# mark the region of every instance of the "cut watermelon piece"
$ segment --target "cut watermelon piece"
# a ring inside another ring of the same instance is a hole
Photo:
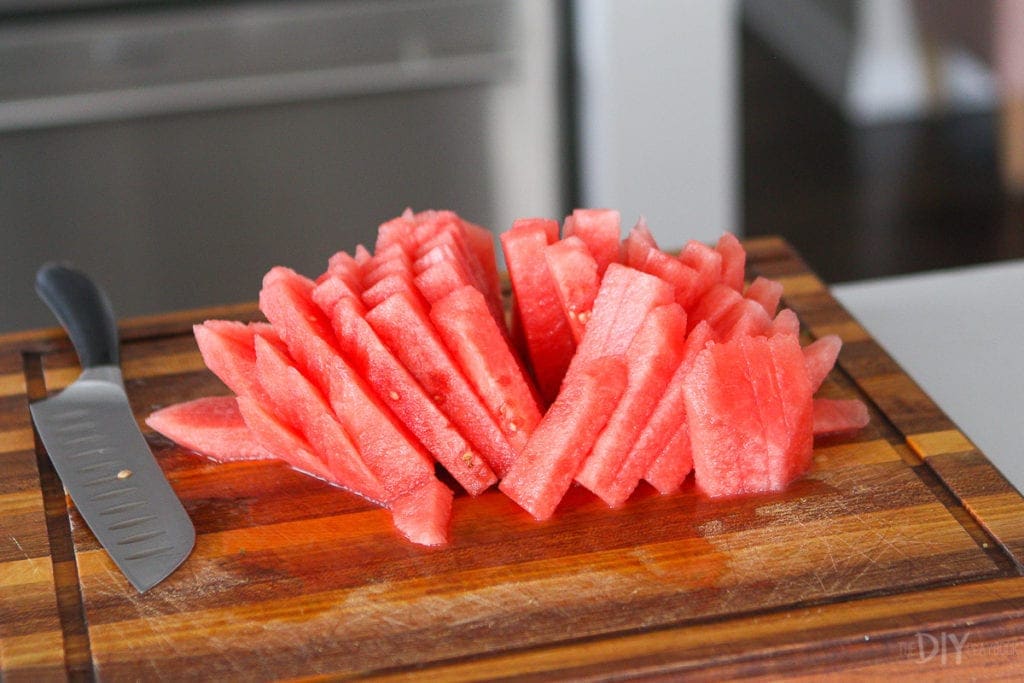
[[[401,245],[395,244],[382,251],[376,252],[371,260],[362,268],[361,282],[363,289],[369,288],[385,277],[395,273],[404,274],[412,277],[414,272],[412,259],[403,250]]]
[[[685,419],[677,424],[665,444],[661,453],[656,456],[645,474],[643,478],[662,494],[668,494],[678,490],[693,469],[693,461],[688,424]]]
[[[766,336],[771,334],[773,330],[773,323],[772,319],[759,302],[741,297],[718,321],[717,330],[721,339],[727,341],[736,336]]]
[[[712,332],[707,322],[702,320],[687,337],[684,344],[682,358],[651,415],[632,448],[628,457],[631,462],[648,463],[644,478],[662,493],[671,492],[679,486],[692,467],[692,461],[689,455],[688,436],[682,446],[686,449],[685,453],[677,453],[671,442],[683,437],[676,433],[683,428],[685,436],[686,410],[684,388],[688,375],[697,355],[712,338]]]
[[[772,331],[772,335],[783,335],[798,336],[800,332],[800,325],[799,320],[795,313],[792,309],[784,308],[779,311],[773,320]]]
[[[673,302],[653,309],[647,316],[634,337],[625,356],[628,370],[627,388],[576,476],[577,481],[604,500],[609,506],[617,507],[626,501],[650,465],[650,459],[628,459],[633,447],[682,359],[686,334],[686,315],[681,306]]]
[[[259,327],[255,324],[249,324],[233,321],[209,320],[193,327],[194,336],[205,364],[229,389],[237,395],[251,396],[259,402],[264,403],[268,402],[266,395],[256,376],[254,339],[258,329],[265,338],[281,347],[282,343],[276,337],[276,333],[268,326]]]
[[[809,467],[813,444],[813,416],[811,392],[798,339],[790,334],[770,337],[738,337],[731,342],[713,344],[698,354],[685,387],[687,414],[697,487],[711,497],[780,490]]]
[[[578,344],[582,338],[586,324],[589,319],[600,284],[598,265],[585,243],[577,237],[571,236],[545,246],[543,251],[548,270],[554,282],[563,313],[568,321],[574,341]]]
[[[675,293],[675,301],[689,311],[694,305],[700,293],[700,283],[697,271],[684,264],[678,259],[658,249],[653,237],[647,230],[645,225],[641,222],[631,230],[630,234],[624,242],[626,264],[641,271],[657,276],[671,285]]]
[[[325,277],[321,277],[310,295],[314,303],[329,317],[340,300],[348,300],[356,303],[358,310],[364,311],[366,307],[362,305],[361,296],[342,279],[327,273]]]
[[[455,290],[465,286],[470,286],[476,288],[469,274],[458,263],[448,260],[433,262],[419,270],[414,280],[415,285],[427,302],[432,304]],[[491,311],[486,309],[487,314],[491,316]]]
[[[739,292],[744,292],[745,276],[746,251],[734,234],[724,233],[717,242],[715,249],[722,257],[721,268],[721,282]]]
[[[167,406],[152,413],[144,420],[148,426],[178,444],[220,462],[272,459],[274,455],[260,444],[254,437],[239,411],[235,396],[209,396]]]
[[[587,332],[572,360],[568,374],[572,374],[577,366],[604,356],[620,356],[626,354],[630,344],[648,314],[657,307],[674,302],[672,288],[661,279],[621,264],[613,263],[608,268],[602,281],[587,328]]]
[[[444,413],[429,398],[422,387],[382,341],[364,317],[363,305],[353,298],[342,298],[335,303],[331,317],[331,322],[343,355],[380,398],[424,447],[455,479],[471,495],[478,495],[497,482],[497,477],[488,465],[459,432]]]
[[[857,399],[834,399],[816,398],[813,402],[813,429],[815,437],[856,432],[865,427],[869,422],[869,415],[867,407],[863,402]]]
[[[774,316],[776,315],[783,291],[783,286],[781,282],[760,276],[757,276],[747,288],[744,294],[745,298],[755,301],[761,305],[769,316]]]
[[[330,407],[354,443],[365,464],[374,474],[389,495],[398,495],[413,488],[434,475],[433,465],[416,440],[410,436],[346,360],[338,352],[336,338],[328,320],[311,299],[313,283],[288,269],[277,267],[264,278],[264,286],[260,293],[260,308],[278,331],[301,370],[327,397]]]
[[[414,543],[427,546],[438,546],[447,544],[453,497],[452,491],[438,480],[434,479],[425,482],[420,486],[393,499],[390,504],[394,526],[405,538]]]
[[[837,359],[842,346],[842,340],[838,335],[833,334],[824,336],[803,347],[804,360],[807,373],[813,392],[817,391],[833,368]]]
[[[406,208],[401,215],[382,223],[378,227],[374,251],[381,251],[393,244],[400,244],[406,253],[411,256],[415,251],[416,245],[414,235],[416,223],[416,217],[411,208]]]
[[[722,255],[714,249],[701,242],[690,240],[685,245],[679,256],[681,262],[696,271],[697,275],[693,300],[697,301],[714,285],[721,282],[722,266]],[[688,307],[687,311],[691,324],[695,324],[693,313]]]
[[[691,317],[690,322],[691,327],[696,325],[699,321],[704,320],[709,323],[717,338],[721,339],[728,328],[732,309],[744,300],[739,292],[723,283],[716,283],[701,297],[690,313]]]
[[[433,304],[430,310],[430,317],[441,338],[516,453],[522,450],[541,417],[541,411],[531,386],[504,335],[489,315],[484,295],[471,285],[457,289]]]
[[[597,263],[599,276],[603,276],[610,263],[621,263],[620,245],[621,233],[621,219],[619,211],[603,209],[576,209],[564,221],[563,237],[577,236],[585,243]]]
[[[327,463],[315,454],[312,446],[292,428],[284,423],[264,407],[248,396],[237,396],[237,404],[240,414],[256,440],[270,452],[296,470],[334,484],[342,485],[335,478]]]
[[[541,219],[516,221],[510,230],[502,233],[501,238],[512,287],[516,319],[521,326],[531,369],[542,398],[546,404],[554,400],[574,353],[576,346],[567,317],[563,314],[557,289],[544,258],[544,250],[553,231],[557,235],[557,222]]]
[[[353,256],[344,251],[340,251],[329,257],[327,270],[317,279],[318,284],[325,277],[332,276],[341,279],[349,288],[358,294],[362,289],[362,266]]]
[[[390,274],[363,291],[362,300],[367,309],[371,309],[392,295],[399,292],[407,292],[417,300],[421,306],[427,304],[416,287],[413,276],[409,273],[397,272]]]
[[[330,471],[332,482],[382,505],[390,498],[386,489],[366,465],[349,436],[334,415],[325,397],[283,353],[261,336],[257,336],[255,345],[257,373],[261,383],[272,400],[274,411],[285,417],[292,428],[301,433]]]
[[[441,410],[483,457],[494,472],[500,477],[507,471],[515,457],[515,452],[469,383],[441,340],[424,307],[407,291],[398,291],[366,312],[366,319],[381,339],[416,379]]]
[[[626,386],[627,378],[626,364],[621,357],[604,357],[585,363],[565,384],[558,397],[545,414],[523,451],[499,486],[504,493],[539,521],[550,518],[572,483],[575,474],[615,408]]]

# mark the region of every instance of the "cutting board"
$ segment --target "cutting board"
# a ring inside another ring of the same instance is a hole
[[[75,678],[110,680],[259,680],[327,676],[490,678],[503,676],[592,678],[693,673],[709,677],[791,674],[816,678],[828,673],[964,675],[1012,673],[1024,656],[1024,499],[841,306],[784,241],[766,237],[747,242],[750,272],[782,280],[785,303],[797,312],[808,340],[832,332],[845,339],[838,366],[820,392],[825,396],[862,398],[870,405],[871,424],[855,437],[819,439],[811,472],[781,493],[722,500],[702,498],[689,482],[680,493],[662,496],[644,485],[624,507],[612,510],[583,490],[573,490],[553,520],[539,524],[498,493],[456,498],[449,546],[429,549],[407,543],[393,530],[389,515],[359,498],[272,462],[215,464],[147,430],[148,441],[196,525],[194,553],[169,579],[140,596],[111,563],[66,497],[32,429],[27,403],[69,384],[79,373],[74,353],[61,331],[45,330],[0,338],[0,670],[6,681]],[[126,387],[138,419],[169,403],[227,391],[201,363],[189,326],[207,317],[257,319],[254,305],[242,305],[127,321],[122,326]]]

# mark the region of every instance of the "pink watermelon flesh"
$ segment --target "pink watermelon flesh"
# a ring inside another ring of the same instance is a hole
[[[433,466],[418,442],[411,436],[338,351],[336,338],[328,320],[311,299],[313,284],[293,271],[276,267],[264,280],[265,284],[260,293],[260,307],[287,345],[298,366],[328,399],[330,407],[354,443],[364,463],[374,474],[389,496],[405,492],[434,476]]]
[[[811,392],[798,339],[790,334],[771,337],[739,337],[731,342],[713,344],[698,354],[685,389],[688,421],[697,486],[706,494],[713,497],[779,490],[807,469],[812,455],[813,423]]]
[[[598,265],[585,243],[577,237],[571,236],[545,246],[543,251],[548,270],[554,281],[560,304],[568,322],[574,341],[578,344],[582,338],[586,324],[589,319],[600,284]]]
[[[400,292],[409,293],[421,306],[427,304],[417,289],[412,275],[408,273],[391,273],[362,292],[362,300],[367,309],[371,309],[394,294]]]
[[[387,221],[378,226],[377,234],[374,251],[380,251],[393,244],[400,244],[407,254],[413,255],[415,248],[414,231],[416,224],[416,217],[412,210],[407,208],[401,215]]]
[[[229,462],[243,460],[261,460],[273,458],[273,454],[261,445],[253,436],[239,411],[235,396],[211,396],[171,405],[151,413],[144,421],[148,426],[178,444],[220,462]]]
[[[758,275],[750,284],[747,288],[744,294],[745,298],[755,301],[761,305],[769,316],[775,316],[778,309],[783,291],[783,285],[778,281],[767,278]]]
[[[414,543],[427,546],[436,546],[445,545],[448,540],[448,531],[452,508],[453,494],[451,490],[438,480],[433,479],[425,482],[420,486],[397,497],[390,502],[390,509],[395,527],[405,538]]]
[[[718,322],[718,329],[721,339],[726,341],[737,336],[766,336],[772,333],[772,319],[760,304],[748,299],[740,298],[726,313]]]
[[[470,385],[443,343],[429,318],[427,311],[407,292],[399,291],[378,304],[367,312],[366,319],[381,339],[416,379],[444,413],[483,457],[494,472],[500,477],[507,471],[515,457],[515,452]]]
[[[672,286],[675,294],[675,301],[689,311],[695,304],[700,292],[699,273],[668,254],[648,245],[645,239],[636,237],[635,228],[626,242],[627,264],[646,273],[657,276]]]
[[[693,468],[692,448],[690,442],[688,422],[684,419],[675,428],[666,442],[663,451],[657,455],[645,474],[643,478],[662,494],[667,494],[677,491],[682,485]]]
[[[360,313],[364,312],[365,308],[357,291],[350,286],[341,278],[328,273],[318,279],[318,283],[311,293],[311,297],[315,304],[329,317],[333,311],[338,302],[344,299],[355,303]]]
[[[386,346],[365,319],[362,305],[354,298],[343,298],[335,303],[331,320],[342,352],[359,374],[422,445],[454,478],[470,495],[478,495],[497,482],[497,477],[488,465],[429,397],[405,367]]]
[[[686,408],[684,390],[688,375],[697,355],[711,339],[712,333],[707,321],[701,321],[685,339],[682,358],[651,415],[632,448],[629,458],[640,463],[648,463],[645,479],[663,493],[674,490],[681,483],[692,467],[692,460],[689,455],[688,431],[684,430],[686,422]],[[687,449],[684,459],[669,446],[671,440],[682,437],[675,434],[683,428],[686,441],[682,444]]]
[[[772,335],[782,334],[795,336],[799,335],[800,329],[800,324],[795,312],[787,308],[779,311],[773,320],[772,329]]]
[[[273,404],[274,411],[286,417],[292,428],[301,433],[330,471],[333,482],[382,505],[390,497],[381,483],[367,467],[350,438],[336,418],[325,397],[281,351],[258,335],[256,341],[257,373]]]
[[[660,279],[624,265],[613,263],[608,268],[602,281],[583,340],[573,358],[567,375],[574,373],[577,367],[602,356],[617,356],[624,355],[648,313],[656,307],[674,302],[672,288]]]
[[[804,361],[808,377],[812,387],[812,392],[816,392],[821,386],[826,378],[833,368],[840,352],[842,344],[841,338],[837,335],[832,334],[823,336],[803,348]]]
[[[682,359],[686,334],[686,315],[681,306],[674,302],[656,307],[648,314],[631,343],[625,355],[628,373],[627,387],[615,409],[576,476],[576,480],[613,507],[622,505],[633,491],[650,464],[648,459],[629,459],[633,447]]]
[[[254,339],[258,328],[265,339],[272,340],[277,336],[271,328],[265,326],[261,329],[255,325],[232,321],[210,320],[193,327],[194,336],[206,366],[235,394],[251,396],[261,402],[267,402],[266,395],[256,376]],[[276,344],[281,347],[279,339]]]
[[[541,219],[516,221],[510,230],[502,233],[501,238],[512,287],[517,320],[522,329],[530,366],[542,398],[546,404],[554,400],[577,347],[567,318],[563,313],[556,285],[548,270],[543,254],[553,227],[557,235],[557,223]]]
[[[325,461],[313,453],[313,447],[292,428],[282,422],[261,405],[248,396],[237,396],[238,410],[254,438],[267,450],[296,470],[334,484],[342,485],[335,477]]]
[[[822,436],[849,433],[858,431],[866,426],[869,421],[869,414],[866,406],[862,401],[855,399],[835,399],[815,398],[813,404],[813,428],[815,436]]]
[[[541,417],[541,411],[527,378],[501,330],[490,316],[484,295],[471,285],[457,289],[433,304],[430,310],[430,317],[441,338],[516,453],[522,450]]]
[[[576,209],[564,222],[563,237],[575,236],[581,239],[587,246],[598,266],[598,275],[602,276],[611,263],[618,263],[622,261],[620,254],[621,218],[618,211],[602,209]]]
[[[722,255],[706,244],[693,240],[689,240],[678,257],[681,262],[694,270],[697,274],[695,289],[693,300],[698,300],[714,285],[721,282],[722,264]],[[693,312],[687,307],[687,312],[693,325]]]
[[[318,284],[324,278],[330,276],[341,279],[352,291],[359,293],[362,289],[362,267],[356,259],[345,251],[340,251],[329,257],[327,270],[317,280]]]
[[[499,486],[504,493],[538,520],[550,518],[571,484],[577,470],[618,403],[627,382],[626,364],[621,357],[603,357],[585,363],[563,387],[557,398],[544,415],[523,451]]]
[[[715,249],[722,257],[721,274],[721,282],[739,292],[744,292],[746,255],[745,249],[736,237],[730,233],[724,233],[717,242]]]
[[[400,245],[394,245],[382,253],[376,253],[371,260],[363,268],[361,276],[361,284],[363,289],[369,288],[385,277],[392,274],[403,274],[412,277],[414,273],[413,263],[410,257],[402,250]]]
[[[690,321],[691,327],[695,325],[697,321],[706,320],[712,328],[715,333],[716,338],[723,338],[725,330],[722,328],[728,326],[729,317],[733,307],[743,302],[743,296],[734,289],[722,283],[716,283],[706,292],[692,309]]]

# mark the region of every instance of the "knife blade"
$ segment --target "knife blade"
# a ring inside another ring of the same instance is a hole
[[[36,275],[36,291],[65,328],[78,355],[82,370],[80,377],[58,394],[32,403],[30,409],[37,431],[56,471],[81,516],[118,567],[139,592],[145,592],[171,574],[188,556],[195,544],[195,531],[191,520],[155,458],[137,424],[126,393],[120,366],[120,344],[116,320],[106,293],[86,274],[65,264],[45,264]]]

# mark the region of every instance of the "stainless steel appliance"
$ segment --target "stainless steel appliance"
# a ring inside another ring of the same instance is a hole
[[[117,297],[116,310],[128,315],[254,299],[263,273],[278,262],[315,275],[334,251],[372,240],[378,223],[406,208],[451,208],[497,231],[517,215],[557,215],[564,211],[558,70],[559,6],[546,0],[437,0],[249,2],[104,2],[100,0],[0,0],[0,283],[9,295],[0,309],[0,332],[51,323],[31,294],[32,275],[41,262],[65,258],[90,271]]]

